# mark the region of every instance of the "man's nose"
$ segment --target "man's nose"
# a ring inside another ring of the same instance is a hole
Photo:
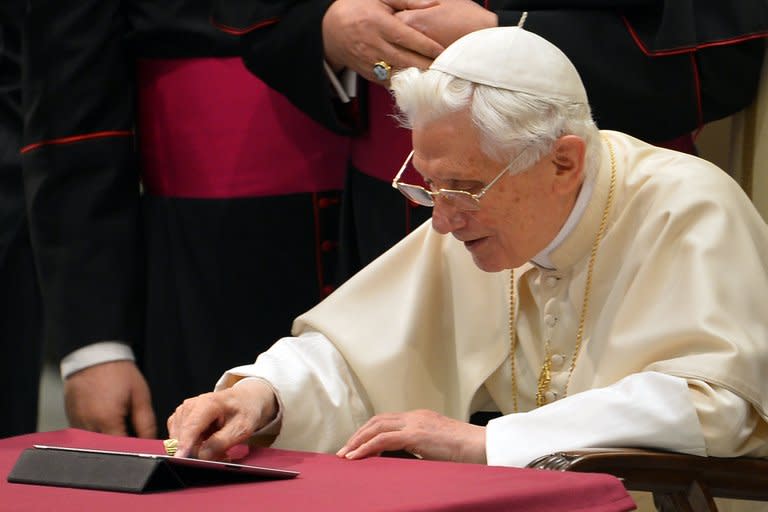
[[[432,212],[432,221],[433,227],[439,234],[447,234],[460,228],[465,224],[465,220],[464,212],[456,208],[452,202],[440,196],[436,196],[434,200],[434,204]]]

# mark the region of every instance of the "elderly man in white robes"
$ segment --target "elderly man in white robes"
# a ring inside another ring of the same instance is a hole
[[[185,401],[168,420],[169,434],[178,440],[178,455],[220,459],[233,446],[259,434],[275,434],[274,447],[333,452],[350,460],[402,449],[424,458],[517,466],[554,451],[590,447],[653,447],[704,456],[768,456],[768,228],[738,185],[720,169],[696,157],[657,148],[621,133],[598,130],[591,118],[587,97],[577,72],[562,52],[540,37],[517,27],[480,30],[457,40],[424,71],[412,68],[397,72],[391,83],[403,122],[413,129],[413,150],[392,184],[409,198],[433,209],[431,225],[425,224],[294,323],[292,337],[283,338],[252,364],[228,370],[214,391]],[[502,414],[483,426],[469,423],[471,414],[495,410]]]

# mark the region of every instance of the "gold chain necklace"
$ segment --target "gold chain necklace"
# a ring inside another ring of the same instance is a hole
[[[564,390],[564,396],[567,396],[567,392],[583,340],[584,326],[587,314],[592,283],[592,277],[599,244],[605,233],[614,195],[616,179],[616,167],[613,147],[608,139],[604,138],[608,148],[610,157],[611,171],[609,190],[598,231],[592,245],[585,286],[584,296],[576,336],[576,341]],[[515,275],[514,269],[510,271],[510,299],[509,322],[511,376],[513,395],[513,412],[518,413],[518,391],[516,375],[516,351],[517,347]],[[545,358],[539,376],[537,384],[536,403],[537,407],[545,404],[545,393],[551,384],[551,357],[548,339],[545,345]]]

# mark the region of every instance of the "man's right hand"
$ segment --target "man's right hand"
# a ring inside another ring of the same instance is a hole
[[[462,36],[474,31],[498,26],[498,15],[486,9],[472,0],[380,0],[396,11],[395,15],[398,19],[413,28],[418,30],[433,40],[446,47]]]
[[[278,414],[278,402],[272,387],[261,379],[247,379],[230,388],[200,395],[186,400],[179,406],[168,420],[167,424],[169,436],[178,440],[176,456],[215,460],[227,460],[229,449],[248,440],[253,433],[271,422]]]
[[[152,409],[150,392],[147,383],[133,361],[112,361],[88,367],[69,376],[64,382],[64,396],[66,413],[71,426],[92,431],[116,435],[127,435],[127,421],[130,421],[135,432],[139,437],[152,438],[158,435],[154,413]]]
[[[330,5],[323,19],[322,27],[325,58],[331,67],[337,71],[345,67],[354,71],[370,81],[378,82],[372,72],[374,63],[382,60],[390,64],[394,70],[414,66],[425,70],[444,48],[439,44],[415,29],[410,27],[395,17],[393,9],[381,2],[368,0],[336,0]]]

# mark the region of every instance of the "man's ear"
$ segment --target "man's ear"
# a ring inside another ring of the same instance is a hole
[[[571,193],[579,187],[583,180],[586,146],[586,142],[580,137],[573,135],[566,135],[561,137],[555,142],[552,161],[556,168],[553,184],[554,191],[561,194],[566,194]]]

